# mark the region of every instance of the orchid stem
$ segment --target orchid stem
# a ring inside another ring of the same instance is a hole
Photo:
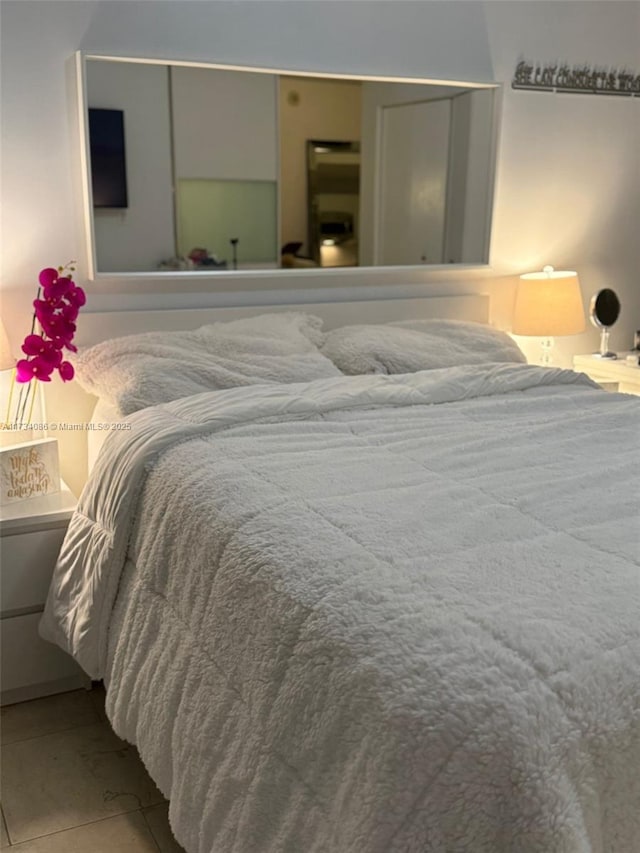
[[[36,311],[34,307],[34,311],[32,317],[32,323],[31,330],[30,334],[34,334],[35,330],[36,320]],[[39,285],[37,293],[36,300],[40,300],[42,289]],[[42,329],[40,334],[43,335]]]
[[[5,420],[6,424],[11,424],[10,416],[11,418],[11,405],[15,386],[16,378],[16,373],[15,368],[12,372],[10,387]]]
[[[32,384],[33,380],[30,380],[26,385],[21,388],[18,405],[18,421],[22,427],[25,422],[24,418],[29,400],[29,395],[32,390]]]

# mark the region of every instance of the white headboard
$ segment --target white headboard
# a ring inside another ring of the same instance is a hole
[[[79,345],[90,345],[110,338],[149,331],[173,331],[193,329],[208,323],[233,320],[261,314],[297,310],[313,314],[322,318],[326,329],[359,323],[380,323],[421,318],[456,319],[486,323],[489,315],[489,297],[481,294],[362,301],[310,303],[214,308],[93,313],[83,312],[79,319],[76,340]]]
[[[419,318],[455,319],[486,323],[489,316],[489,296],[477,294],[464,295],[348,302],[333,302],[221,308],[186,309],[92,313],[83,311],[79,317],[76,341],[79,346],[87,346],[111,338],[148,331],[175,331],[193,329],[211,322],[232,320],[261,314],[294,310],[304,311],[322,317],[326,329],[358,323],[380,323]],[[46,389],[47,421],[77,425],[75,429],[58,429],[54,435],[58,438],[62,476],[77,495],[87,478],[87,433],[82,431],[81,425],[90,421],[96,401],[95,397],[84,392],[77,382],[63,384],[59,380],[51,382]]]

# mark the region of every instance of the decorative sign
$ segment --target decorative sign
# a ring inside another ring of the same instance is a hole
[[[629,72],[592,68],[588,66],[570,67],[566,64],[559,63],[547,65],[534,64],[522,59],[517,65],[512,83],[512,88],[548,92],[607,95],[640,97],[640,74],[634,74]]]
[[[16,445],[0,449],[0,506],[18,501],[54,493],[60,491],[60,484],[57,441],[53,439],[45,439]]]

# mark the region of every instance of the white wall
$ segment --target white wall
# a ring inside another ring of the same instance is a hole
[[[492,245],[492,261],[505,274],[540,269],[545,263],[579,271],[586,306],[592,294],[603,287],[611,287],[621,296],[622,315],[612,334],[612,346],[619,350],[631,346],[633,330],[640,324],[640,289],[638,285],[640,250],[636,227],[640,217],[640,195],[638,191],[638,148],[640,137],[640,100],[631,98],[539,93],[514,90],[507,86],[504,97]],[[631,2],[496,2],[486,3],[487,22],[496,77],[508,83],[519,60],[524,57],[548,63],[560,60],[571,65],[591,64],[598,67],[640,69],[640,4]],[[599,335],[593,327],[583,335],[556,341],[561,355],[597,350]],[[511,314],[512,301],[498,288],[493,308],[503,316]],[[528,352],[536,353],[538,341],[529,344]]]
[[[554,95],[511,90],[509,83],[519,58],[639,70],[638,4],[613,0],[534,2],[456,2],[340,0],[208,2],[186,0],[111,2],[6,0],[1,4],[2,120],[2,309],[17,342],[26,324],[38,269],[78,256],[83,246],[82,225],[78,217],[77,165],[65,63],[76,49],[127,56],[153,56],[313,70],[505,82],[490,271],[459,273],[445,285],[448,289],[491,291],[493,320],[508,327],[512,308],[514,276],[549,263],[579,270],[585,297],[604,286],[613,287],[621,297],[624,312],[611,337],[614,348],[627,347],[640,320],[637,161],[640,106],[638,99],[580,95]],[[328,282],[344,284],[341,294],[353,298],[352,279],[367,285],[361,296],[441,291],[448,276],[421,270],[403,271],[353,271],[354,279],[291,274],[312,301],[335,295]],[[252,299],[290,301],[292,294],[282,291],[247,294],[91,295],[92,308],[168,306],[180,304],[235,303]],[[597,347],[597,332],[559,341],[562,357]]]
[[[171,70],[176,178],[277,181],[277,134],[276,123],[277,79],[273,75],[223,71],[210,69],[176,67]],[[260,135],[255,134],[256,126],[260,127]]]
[[[447,197],[447,226],[445,240],[445,258],[455,258],[457,262],[472,263],[485,256],[490,236],[491,212],[494,180],[494,149],[496,98],[496,89],[475,89],[452,99],[452,142],[450,157],[452,162]]]
[[[277,243],[277,192],[278,164],[277,104],[278,82],[276,75],[204,68],[173,67],[171,71],[172,122],[175,164],[178,255],[187,255],[194,247],[203,247],[232,268],[231,238],[238,240],[236,254],[239,269],[245,269],[249,264],[275,267],[279,255]]]
[[[97,266],[99,270],[122,271],[144,271],[157,269],[160,262],[173,256],[175,251],[170,134],[168,72],[167,67],[152,65],[103,62],[87,62],[88,107],[124,110],[125,150],[128,197],[128,206],[124,209],[94,209]]]

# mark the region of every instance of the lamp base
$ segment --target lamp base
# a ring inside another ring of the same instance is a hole
[[[549,367],[553,365],[553,357],[554,341],[553,337],[541,338],[541,348],[539,362],[541,366]]]

